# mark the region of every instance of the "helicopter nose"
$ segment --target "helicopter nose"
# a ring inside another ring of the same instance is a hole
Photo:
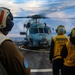
[[[42,41],[46,41],[48,40],[44,37],[43,36]]]
[[[45,46],[48,44],[48,43],[46,38],[44,36],[40,42],[39,40],[39,45],[42,46],[40,45]]]

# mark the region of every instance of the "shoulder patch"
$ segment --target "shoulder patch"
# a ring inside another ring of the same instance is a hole
[[[24,60],[24,65],[27,69],[28,68],[28,64],[26,60]]]

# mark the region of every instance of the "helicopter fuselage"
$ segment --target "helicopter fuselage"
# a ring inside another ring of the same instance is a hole
[[[26,34],[26,40],[27,38],[26,42],[28,42],[27,47],[31,47],[30,48],[32,47],[45,48],[49,47],[51,45],[52,35],[50,27],[47,26],[43,23],[34,23],[31,25],[32,26],[28,28],[26,32],[27,36]]]

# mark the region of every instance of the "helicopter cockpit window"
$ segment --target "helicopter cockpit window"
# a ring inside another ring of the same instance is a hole
[[[51,32],[51,30],[49,28],[45,27],[44,29],[44,33],[46,33],[50,34]]]
[[[38,33],[38,28],[32,28],[29,30],[30,34],[34,34]]]
[[[43,31],[44,33],[43,28],[39,28],[39,33],[43,33]]]

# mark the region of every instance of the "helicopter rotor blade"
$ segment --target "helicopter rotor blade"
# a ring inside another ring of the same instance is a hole
[[[13,17],[18,19],[21,18],[27,18],[38,19],[42,19],[43,17],[43,19],[47,18],[47,17],[40,15],[30,15],[32,16],[22,17]]]
[[[47,17],[46,14],[41,14],[43,15],[39,14],[34,14],[36,15],[25,16],[27,17],[24,16],[20,17],[22,16],[18,17],[18,16],[13,17],[18,19],[22,18],[26,18],[39,19],[73,19],[71,20],[75,19],[75,17],[65,17],[61,18],[55,17]]]
[[[34,18],[31,16],[23,17],[19,17],[15,16],[17,17],[13,17],[18,19],[21,18]]]
[[[71,17],[65,18],[66,17],[61,18],[51,17],[47,17],[47,19],[68,19],[72,20],[75,19],[75,17]]]
[[[67,18],[63,17],[63,18],[51,17],[47,17],[40,15],[31,15],[33,16],[21,17],[13,17],[18,19],[23,18],[28,18],[37,19],[35,18],[40,19],[73,19],[71,20],[75,19],[75,17],[71,17]]]

